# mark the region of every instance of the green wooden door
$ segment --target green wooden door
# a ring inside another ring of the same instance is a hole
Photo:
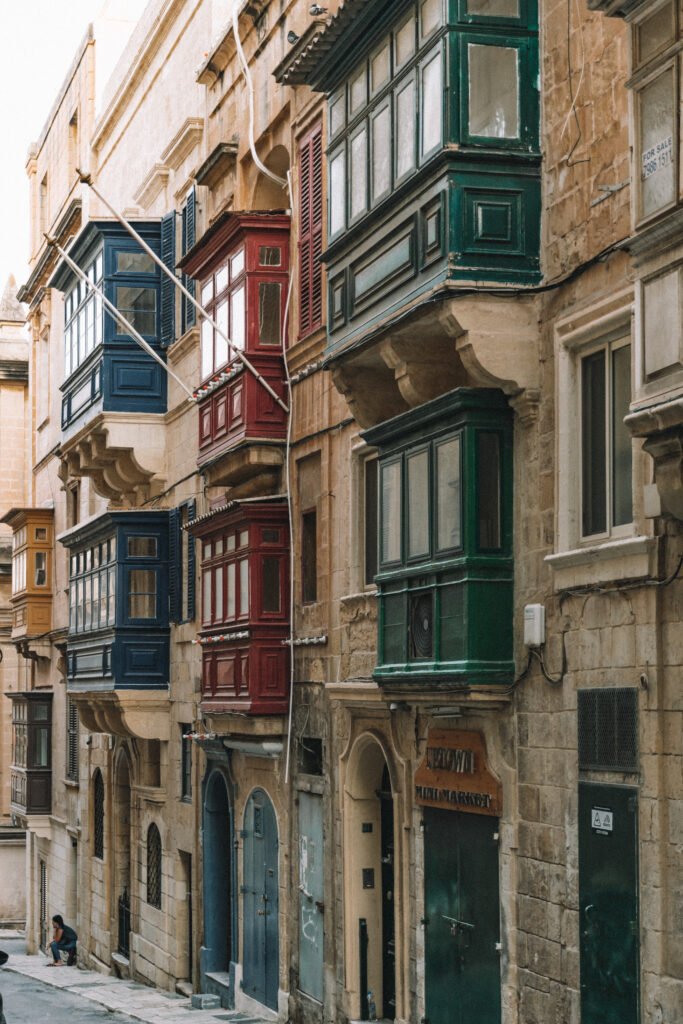
[[[498,855],[498,818],[430,808],[424,808],[425,831],[426,1011],[428,1024],[500,1024],[501,1016],[499,893]]]
[[[582,1024],[639,1024],[638,868],[637,861],[637,792],[632,789],[616,786],[579,783],[579,881],[581,990]]]
[[[243,906],[243,989],[248,995],[272,1009],[277,1009],[279,960],[279,937],[278,846],[277,823],[272,803],[264,790],[257,789],[250,796],[245,811],[243,838],[244,863]]]

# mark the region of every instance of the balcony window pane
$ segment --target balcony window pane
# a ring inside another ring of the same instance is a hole
[[[607,464],[606,431],[606,351],[604,349],[582,359],[581,387],[582,461],[582,531],[585,536],[605,532],[607,528],[606,470]]]
[[[364,547],[365,551],[364,566],[364,583],[368,585],[372,584],[377,573],[378,551],[378,538],[377,534],[378,520],[378,461],[375,457],[364,461]]]
[[[332,137],[338,133],[345,124],[345,97],[343,93],[330,103],[330,133]]]
[[[469,135],[474,136],[503,139],[519,137],[519,83],[518,52],[517,48],[468,44],[469,77]]]
[[[249,530],[242,530],[239,534],[238,542],[238,546],[243,547],[247,546],[249,542]]]
[[[245,616],[249,614],[249,564],[247,559],[242,559],[239,564],[240,568],[240,615]]]
[[[480,432],[477,436],[478,488],[478,542],[481,549],[497,549],[501,547],[501,503],[500,480],[501,475],[500,438],[496,433]]]
[[[224,566],[218,566],[215,570],[215,587],[214,592],[215,596],[214,613],[214,618],[216,622],[222,622],[224,609],[223,600],[223,582]]]
[[[99,296],[95,296],[94,303],[95,301],[95,346],[97,347],[102,341],[103,313],[103,305],[102,300]]]
[[[429,459],[428,452],[424,450],[408,458],[407,462],[408,520],[408,556],[413,557],[429,553]]]
[[[95,573],[92,578],[92,629],[98,629],[100,625],[100,577],[98,573]]]
[[[245,345],[245,293],[244,284],[232,293],[230,300],[231,310],[231,332],[230,337],[234,347],[239,350],[243,350]]]
[[[271,246],[261,246],[259,249],[259,266],[280,266],[282,261],[281,258],[281,250],[279,247]]]
[[[210,323],[206,320],[202,320],[201,331],[201,375],[202,379],[208,377],[211,373],[213,369],[213,331]]]
[[[45,768],[49,766],[48,754],[49,740],[49,729],[46,725],[33,729],[34,735],[34,755],[32,767],[39,768]]]
[[[280,559],[275,557],[264,557],[262,561],[262,574],[263,612],[277,613],[281,612]]]
[[[389,45],[388,43],[383,46],[381,50],[371,58],[370,66],[371,82],[371,89],[373,93],[377,91],[388,81],[390,68]]]
[[[146,252],[116,252],[116,271],[123,273],[155,274],[155,264],[152,258]]]
[[[352,81],[350,87],[350,111],[352,115],[359,111],[367,103],[367,91],[366,72],[365,67],[356,76]]]
[[[398,178],[402,177],[415,167],[415,88],[414,80],[410,79],[407,83],[396,95],[396,173]]]
[[[461,459],[460,438],[454,438],[437,446],[436,453],[437,493],[437,545],[440,550],[458,548],[462,545],[461,526]]]
[[[100,573],[99,580],[100,605],[99,622],[101,626],[105,626],[107,623],[107,573],[105,571]]]
[[[441,8],[442,0],[424,0],[420,6],[420,32],[423,39],[430,35],[439,25],[441,21]]]
[[[84,591],[83,586],[83,581],[78,581],[76,585],[77,589],[77,619],[76,626],[78,632],[83,629],[83,615],[84,611],[83,606]]]
[[[382,563],[399,561],[401,557],[401,465],[398,461],[382,467],[381,472]]]
[[[86,341],[85,318],[85,307],[82,307],[77,316],[78,334],[78,360],[80,364],[86,358]]]
[[[128,617],[135,619],[152,619],[156,617],[156,572],[152,570],[133,569],[129,573]]]
[[[640,110],[641,216],[648,216],[670,204],[675,198],[674,130],[673,125],[674,95],[674,68],[670,68],[641,90],[638,97]]]
[[[157,558],[157,538],[151,537],[138,536],[128,538],[127,546],[128,556],[136,558]]]
[[[244,249],[240,248],[230,259],[230,278],[231,282],[244,271],[245,261]]]
[[[201,293],[201,304],[205,306],[212,301],[214,293],[213,288],[213,278],[211,278],[202,286]]]
[[[395,63],[397,68],[402,67],[413,55],[415,51],[415,23],[413,15],[397,30],[395,37]]]
[[[276,282],[262,281],[259,285],[259,342],[265,345],[280,345],[282,341],[281,332],[281,284]]]
[[[215,279],[215,291],[217,295],[222,293],[228,287],[228,268],[227,265],[222,267],[216,272]]]
[[[333,235],[342,230],[345,224],[345,153],[341,149],[330,160],[330,197],[329,201],[330,211],[330,234]]]
[[[222,367],[228,362],[229,354],[227,341],[216,330],[215,335],[215,369]],[[229,336],[228,313],[228,301],[222,301],[216,309],[215,318],[217,323],[224,335]]]
[[[673,42],[675,27],[675,12],[673,3],[668,3],[644,20],[636,27],[637,49],[637,57],[638,63],[645,63],[655,54],[664,48],[669,42]]]
[[[84,589],[84,630],[89,630],[92,626],[92,578],[87,576],[83,583]]]
[[[36,587],[45,587],[47,583],[47,554],[44,552],[35,552],[35,569],[34,582]]]
[[[108,624],[112,626],[115,622],[116,604],[116,571],[115,567],[109,568],[108,587]]]
[[[441,55],[438,51],[427,64],[423,66],[421,76],[421,107],[420,112],[422,129],[421,152],[423,156],[441,144],[442,110],[442,99]]]
[[[226,618],[230,620],[234,619],[236,615],[236,564],[232,562],[227,565],[227,611]]]
[[[350,173],[351,177],[350,192],[350,215],[353,220],[367,209],[367,131],[364,124],[362,129],[353,136],[350,143]]]
[[[212,620],[212,607],[211,594],[212,574],[210,569],[205,569],[202,576],[202,621],[209,624]]]
[[[118,286],[116,290],[116,307],[126,318],[134,329],[144,335],[153,336],[156,332],[156,289],[147,287],[129,286],[122,287]],[[117,329],[118,335],[127,333],[121,324]]]
[[[631,398],[631,345],[625,345],[613,350],[612,357],[612,462],[613,525],[621,525],[629,523],[633,520],[632,497],[632,449],[630,432],[624,423],[624,417],[628,414]]]
[[[391,120],[390,107],[388,104],[372,118],[372,198],[374,202],[389,191],[391,184]]]
[[[467,13],[472,16],[481,17],[509,18],[510,19],[519,17],[519,0],[467,0]]]

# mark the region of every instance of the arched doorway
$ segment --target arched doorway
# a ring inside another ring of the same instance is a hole
[[[207,782],[204,805],[204,833],[203,856],[204,896],[204,947],[202,951],[202,974],[228,975],[232,953],[232,857],[230,804],[226,780],[222,772],[214,769]]]
[[[118,953],[122,956],[128,958],[130,953],[131,911],[131,776],[129,756],[125,750],[121,750],[116,766],[114,788],[114,813],[113,817],[114,837],[114,891],[117,920],[114,934]]]
[[[254,192],[251,209],[257,211],[285,210],[290,206],[290,200],[287,188],[282,186],[263,172],[259,172]],[[263,162],[267,169],[271,171],[281,179],[285,180],[290,166],[289,154],[285,146],[275,146],[268,155]]]
[[[278,1008],[279,945],[278,842],[276,815],[270,799],[262,789],[256,789],[248,799],[244,815],[243,940],[243,990],[247,995],[272,1009]]]
[[[345,880],[347,990],[351,997],[350,1014],[362,1020],[377,1019],[392,1020],[396,1015],[396,959],[395,936],[396,903],[394,797],[389,768],[383,749],[376,737],[369,734],[359,738],[351,754],[345,788]]]

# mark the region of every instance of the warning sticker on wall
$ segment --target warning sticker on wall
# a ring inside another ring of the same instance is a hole
[[[612,833],[613,829],[613,810],[602,807],[593,807],[591,810],[591,826],[594,832],[598,834],[605,835]]]

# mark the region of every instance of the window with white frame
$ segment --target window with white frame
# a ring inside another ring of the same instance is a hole
[[[582,538],[622,535],[633,520],[632,483],[632,440],[624,419],[630,409],[632,377],[630,337],[618,331],[616,336],[609,337],[579,354],[578,378],[580,413],[580,490],[581,496],[580,529]]]

